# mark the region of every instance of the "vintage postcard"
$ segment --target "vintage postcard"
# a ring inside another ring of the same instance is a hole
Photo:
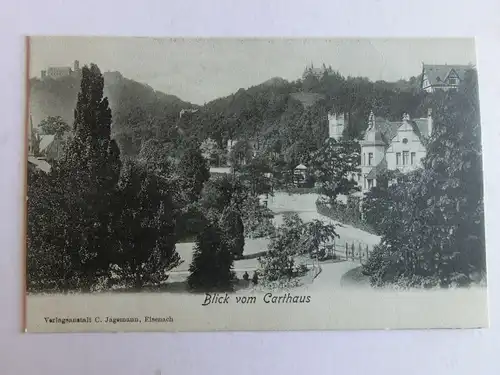
[[[140,331],[218,331],[473,328],[488,327],[485,235],[484,230],[482,160],[476,55],[474,39],[354,39],[267,39],[87,37],[27,37],[27,102],[26,107],[27,155],[24,327],[27,332]]]

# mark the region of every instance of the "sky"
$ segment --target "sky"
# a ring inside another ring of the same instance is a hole
[[[40,71],[50,66],[73,66],[73,60],[79,60],[81,65],[96,63],[102,71],[119,71],[126,77],[149,85],[155,89],[173,95],[195,104],[201,104],[235,92],[239,89],[256,85],[274,77],[281,77],[288,80],[295,80],[301,76],[306,66],[312,64],[319,67],[324,63],[345,76],[363,76],[375,80],[395,81],[402,78],[407,79],[421,73],[423,62],[427,64],[476,64],[474,39],[450,39],[436,38],[414,39],[267,39],[208,39],[105,37],[56,37],[31,37],[30,76],[40,76]]]

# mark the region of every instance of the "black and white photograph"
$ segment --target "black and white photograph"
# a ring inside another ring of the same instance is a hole
[[[33,36],[26,39],[27,72],[26,77],[26,225],[24,319],[27,332],[146,331],[230,331],[461,328],[488,328],[487,283],[480,114],[475,42],[473,38],[232,38],[200,38]]]

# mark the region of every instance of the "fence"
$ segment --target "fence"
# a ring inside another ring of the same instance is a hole
[[[325,255],[324,259],[320,259],[320,261],[343,259],[361,263],[359,264],[364,264],[368,259],[373,248],[365,244],[351,242],[340,243],[337,241],[332,242],[332,243],[325,246]]]
[[[377,234],[376,232],[370,225],[363,221],[359,208],[359,204],[353,205],[348,205],[338,202],[334,207],[330,207],[317,201],[316,204],[316,208],[318,213],[325,216],[344,224],[349,225],[367,232],[373,234]]]

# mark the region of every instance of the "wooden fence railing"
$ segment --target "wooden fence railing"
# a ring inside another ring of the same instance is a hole
[[[334,260],[337,259],[343,259],[358,262],[363,265],[368,259],[370,255],[372,249],[369,245],[360,243],[361,242],[356,243],[352,242],[339,243],[339,241],[335,241],[325,246],[326,255],[325,258]]]

